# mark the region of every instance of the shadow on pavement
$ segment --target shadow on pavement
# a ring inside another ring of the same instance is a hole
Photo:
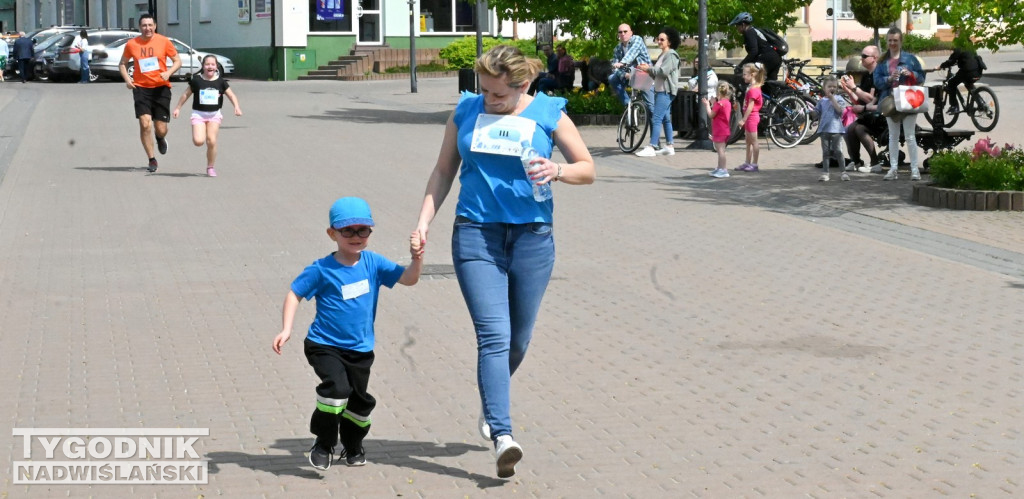
[[[508,481],[467,471],[423,459],[441,458],[460,455],[473,451],[485,452],[489,450],[486,446],[459,443],[441,444],[426,442],[376,439],[366,439],[364,443],[368,464],[373,465],[387,465],[404,468],[408,468],[452,478],[472,480],[482,489],[504,485]],[[308,464],[307,454],[312,438],[278,439],[270,448],[288,451],[288,456],[238,452],[212,452],[205,454],[209,459],[209,474],[221,473],[221,465],[234,464],[244,468],[271,473],[279,476],[283,475],[315,480],[323,479],[323,475]],[[339,462],[337,456],[334,466],[345,466],[344,462]]]
[[[451,110],[432,112],[416,112],[380,109],[341,109],[327,111],[323,114],[302,116],[293,115],[289,117],[304,119],[333,120],[372,124],[388,123],[401,124],[435,124],[445,125],[452,112]]]
[[[684,201],[701,201],[715,204],[757,206],[780,213],[795,215],[821,217],[839,216],[850,211],[869,209],[893,209],[906,207],[911,196],[911,185],[908,172],[901,171],[900,179],[895,182],[885,182],[879,174],[850,173],[851,180],[846,182],[840,181],[840,173],[832,168],[830,181],[820,183],[817,179],[822,171],[808,164],[806,168],[766,169],[756,173],[730,171],[731,177],[727,179],[715,179],[705,175],[667,177],[659,182],[664,190],[678,192],[676,199]]]

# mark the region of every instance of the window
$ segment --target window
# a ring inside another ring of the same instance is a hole
[[[352,4],[359,0],[309,0],[309,32],[353,32],[352,21],[353,17]]]
[[[476,0],[420,0],[420,12],[426,28],[425,32],[449,33],[454,32],[475,32],[477,23],[476,8]]]
[[[167,9],[166,13],[167,17],[167,24],[179,24],[179,15],[178,0],[167,0]]]
[[[213,0],[199,0],[199,23],[207,23],[211,22],[210,9],[210,4]]]
[[[827,8],[834,8],[836,3],[838,4],[838,14],[837,19],[854,19],[854,15],[850,7],[851,0],[840,0],[836,2],[833,0],[828,0]],[[832,16],[826,15],[826,19],[832,19]]]

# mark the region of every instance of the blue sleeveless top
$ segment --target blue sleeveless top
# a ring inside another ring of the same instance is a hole
[[[539,222],[552,223],[553,201],[538,202],[533,199],[531,182],[525,172],[519,157],[476,152],[471,150],[471,142],[478,115],[485,113],[483,96],[464,91],[456,108],[453,119],[458,131],[458,148],[462,161],[459,177],[461,187],[455,214],[477,222],[496,222],[516,224]],[[552,134],[566,106],[566,99],[538,93],[533,100],[518,116],[536,121],[536,125],[532,139],[532,146],[543,157],[550,158],[553,146]]]

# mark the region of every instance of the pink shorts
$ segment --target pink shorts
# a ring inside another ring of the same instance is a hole
[[[749,132],[756,133],[759,124],[760,118],[759,113],[752,113],[747,119],[744,123],[744,131]]]
[[[210,112],[193,110],[191,116],[191,124],[194,125],[202,124],[211,122],[221,124],[223,116],[220,110]]]

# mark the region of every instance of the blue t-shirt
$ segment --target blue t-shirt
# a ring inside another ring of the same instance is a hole
[[[539,222],[552,223],[553,200],[538,202],[533,199],[531,182],[525,172],[519,157],[477,152],[471,151],[472,138],[478,115],[485,114],[483,96],[465,92],[457,105],[453,119],[458,131],[458,149],[462,159],[462,163],[459,177],[461,185],[456,214],[477,222],[496,222],[516,224]],[[567,100],[538,93],[519,116],[537,122],[532,139],[532,146],[543,157],[550,159],[553,145],[552,135],[565,108]]]
[[[331,255],[318,260],[309,266],[292,282],[291,289],[296,295],[307,300],[316,297],[316,315],[308,330],[307,339],[317,343],[360,352],[371,352],[374,347],[374,322],[380,285],[391,288],[398,282],[405,268],[374,252],[363,250],[359,263],[350,267],[342,265]]]

